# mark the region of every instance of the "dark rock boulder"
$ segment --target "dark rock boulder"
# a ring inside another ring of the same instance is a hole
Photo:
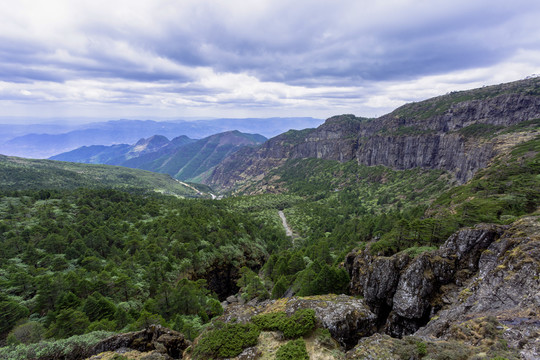
[[[462,230],[452,235],[441,248],[442,251],[441,256],[445,258],[451,259],[455,257],[460,270],[465,269],[475,273],[478,269],[479,261],[483,250],[487,249],[501,234],[502,231],[509,227],[495,227],[491,225],[486,225],[478,224],[475,228]]]
[[[124,353],[134,350],[145,353],[145,358],[152,359],[181,359],[184,351],[192,343],[184,337],[184,335],[176,331],[159,326],[152,326],[144,330],[114,335],[100,341],[96,344],[92,346],[85,346],[77,345],[67,350],[63,349],[52,355],[34,357],[39,360],[77,360],[86,359],[105,352],[113,352]]]
[[[397,288],[401,273],[411,260],[407,254],[400,254],[392,257],[372,256],[368,248],[358,253],[351,253],[346,257],[345,266],[349,273],[350,277],[350,290],[352,294],[363,296],[366,303],[374,313],[378,316],[379,322],[379,326],[384,325],[386,318],[392,309],[394,296]]]

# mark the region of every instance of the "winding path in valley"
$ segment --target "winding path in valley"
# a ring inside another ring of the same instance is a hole
[[[292,229],[290,228],[288,224],[285,216],[283,212],[284,211],[279,210],[278,213],[282,221],[283,226],[286,232],[286,235],[290,237],[294,236],[293,235]]]

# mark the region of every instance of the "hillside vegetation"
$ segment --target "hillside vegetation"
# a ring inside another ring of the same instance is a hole
[[[230,211],[222,202],[183,200],[158,195],[130,194],[117,190],[48,190],[4,191],[0,193],[0,282],[1,334],[4,339],[10,330],[14,342],[31,342],[45,337],[58,339],[98,330],[116,331],[143,328],[150,323],[166,324],[192,336],[196,335],[207,320],[223,312],[218,297],[206,279],[211,279],[212,269],[236,266],[258,269],[272,250],[288,244],[280,231],[270,227],[261,227],[245,213]],[[17,337],[17,329],[22,326],[31,327],[34,338],[30,339]]]
[[[175,180],[168,175],[126,168],[117,166],[91,165],[45,160],[33,160],[0,155],[0,189],[9,190],[46,189],[76,189],[80,187],[93,188],[109,188],[129,190],[148,190],[171,195],[187,197],[193,197],[202,195],[198,191]],[[201,189],[208,189],[202,185]]]

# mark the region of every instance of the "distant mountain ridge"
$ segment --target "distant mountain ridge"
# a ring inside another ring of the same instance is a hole
[[[126,144],[107,146],[96,145],[88,147],[83,147],[51,157],[51,160],[67,161],[83,163],[117,165],[168,174],[179,180],[193,180],[207,172],[229,155],[243,147],[259,145],[267,140],[264,136],[256,134],[246,134],[235,130],[217,134],[198,140],[191,139],[184,135],[175,138],[169,141],[165,136],[157,135],[141,139],[133,145]]]
[[[292,117],[288,118],[246,118],[232,119],[226,118],[220,119],[189,121],[118,120],[81,125],[72,130],[68,126],[52,125],[48,126],[40,125],[33,126],[5,125],[0,126],[4,133],[0,138],[0,154],[32,158],[46,158],[84,146],[101,145],[132,144],[142,138],[146,138],[156,135],[162,135],[170,139],[181,135],[185,135],[193,139],[198,139],[222,132],[236,130],[246,133],[256,133],[268,137],[275,136],[290,129],[301,129],[320,125],[324,120],[307,117]]]
[[[341,115],[330,118],[318,128],[287,132],[271,139],[259,147],[243,149],[224,160],[206,179],[206,184],[221,190],[241,189],[255,181],[259,181],[269,171],[281,166],[291,159],[318,158],[343,162],[353,160],[362,165],[382,165],[398,170],[410,169],[416,167],[447,170],[461,183],[466,182],[480,169],[486,166],[494,156],[509,145],[528,140],[538,134],[540,114],[540,77],[510,83],[453,93],[416,103],[407,104],[386,115],[376,119],[359,118],[353,115]],[[526,133],[516,134],[519,129],[527,129]]]

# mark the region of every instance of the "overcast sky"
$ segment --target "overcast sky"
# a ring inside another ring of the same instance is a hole
[[[53,117],[139,118],[310,116],[324,118],[337,114],[353,113],[359,116],[379,116],[406,102],[420,100],[448,92],[521,79],[540,72],[540,0],[350,0],[297,0],[293,1],[271,0],[178,0],[174,1],[108,0],[0,0],[0,116]]]

